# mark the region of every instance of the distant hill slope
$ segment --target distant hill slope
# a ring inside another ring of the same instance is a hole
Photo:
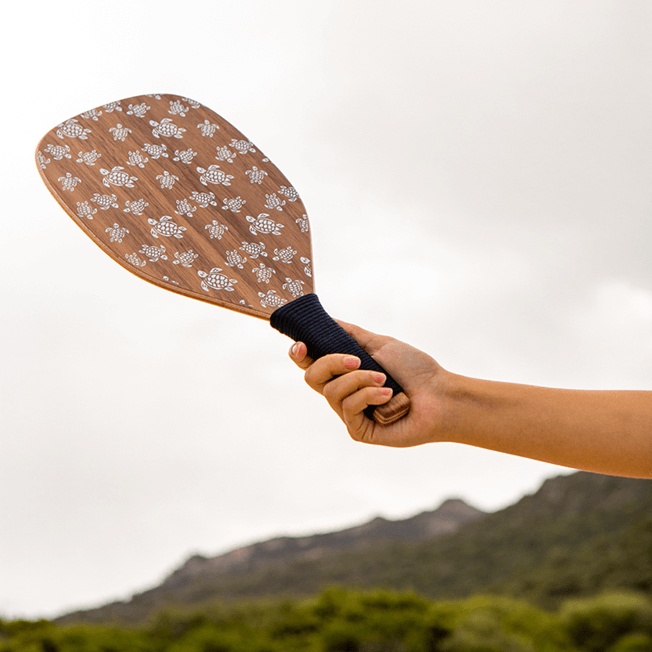
[[[193,556],[159,586],[134,596],[130,600],[63,616],[62,621],[136,622],[167,605],[190,606],[217,599],[235,600],[272,596],[296,596],[313,594],[328,585],[409,589],[437,598],[463,597],[480,592],[520,596],[549,606],[568,596],[588,595],[609,588],[627,588],[652,594],[652,482],[581,473],[546,480],[539,491],[500,511],[486,515],[458,500],[445,502],[439,509],[398,522],[378,518],[364,525],[342,531],[304,537],[287,537],[254,544],[213,558]]]

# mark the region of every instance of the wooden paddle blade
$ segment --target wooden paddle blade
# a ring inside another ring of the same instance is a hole
[[[244,135],[215,112],[191,99],[169,94],[137,96],[106,104],[64,121],[48,132],[38,145],[36,156],[40,174],[54,197],[89,237],[117,262],[137,276],[166,289],[265,319],[277,308],[313,290],[311,245],[307,212],[295,189],[277,167]]]

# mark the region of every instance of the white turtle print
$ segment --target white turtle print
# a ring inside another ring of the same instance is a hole
[[[243,270],[243,264],[246,262],[247,258],[241,255],[238,251],[234,249],[235,250],[226,250],[226,265],[230,267],[236,267]]]
[[[216,148],[216,159],[220,161],[226,161],[232,163],[234,158],[236,157],[236,153],[230,149],[226,146]]]
[[[139,267],[143,267],[146,265],[146,261],[141,259],[136,252],[129,254],[125,254],[125,257],[128,262],[134,266]]]
[[[194,212],[196,211],[196,207],[191,204],[186,198],[182,200],[176,200],[176,208],[175,212],[179,215],[185,215],[188,217],[192,217]]]
[[[304,264],[304,272],[308,277],[312,277],[312,270],[311,263],[310,259],[309,259],[305,257],[300,257],[300,261]]]
[[[193,158],[198,154],[190,148],[186,150],[175,150],[174,155],[175,153],[174,161],[178,161],[183,163],[188,164],[192,163]]]
[[[219,223],[218,221],[214,220],[211,223],[206,225],[205,227],[209,232],[209,239],[215,239],[220,240],[226,231],[228,231],[228,227]]]
[[[151,107],[144,102],[138,104],[129,104],[128,109],[126,113],[128,115],[133,115],[138,118],[143,118]]]
[[[97,213],[97,209],[93,208],[86,200],[82,202],[76,202],[77,209],[76,213],[78,217],[82,218],[86,218],[90,220],[93,220],[93,215]]]
[[[301,218],[297,218],[295,221],[299,226],[301,233],[305,233],[309,231],[309,223],[308,218],[306,214],[304,214]]]
[[[167,147],[163,144],[153,144],[145,143],[142,148],[146,153],[150,155],[152,159],[158,159],[161,157],[168,158]]]
[[[173,264],[177,265],[180,264],[184,267],[188,268],[192,266],[193,262],[198,258],[198,254],[191,249],[183,253],[175,252]]]
[[[183,105],[180,100],[174,100],[169,102],[170,105],[169,112],[172,115],[178,115],[182,117],[185,117],[189,107]]]
[[[167,260],[166,249],[163,245],[160,246],[143,244],[140,249],[139,253],[143,254],[152,262],[156,262],[160,259],[163,260]]]
[[[212,138],[215,132],[220,129],[219,125],[212,123],[207,119],[202,123],[198,124],[197,127],[200,130],[203,137],[208,137]]]
[[[71,118],[63,123],[59,124],[56,134],[59,138],[77,138],[81,140],[87,140],[87,133],[91,133],[91,129],[82,127],[75,118]]]
[[[84,112],[85,113],[80,114],[82,118],[89,119],[91,119],[97,122],[99,117],[102,115],[102,111],[97,109],[93,109],[89,110]]]
[[[149,204],[142,198],[139,199],[132,201],[129,200],[125,201],[125,205],[124,212],[131,213],[134,215],[141,216],[144,210]]]
[[[110,113],[114,111],[118,111],[121,112],[122,108],[119,101],[114,101],[116,102],[111,102],[103,105],[103,107],[107,113]]]
[[[265,244],[261,242],[255,243],[254,242],[250,243],[243,240],[241,248],[240,249],[244,251],[249,255],[250,259],[255,259],[259,257],[267,257],[267,253],[265,250]]]
[[[184,128],[180,127],[173,122],[171,118],[164,118],[159,122],[152,120],[149,121],[150,126],[153,127],[152,131],[152,135],[157,138],[162,136],[167,137],[182,138],[182,134],[186,131]]]
[[[224,206],[220,207],[224,210],[229,210],[234,213],[238,213],[242,207],[246,204],[246,200],[244,200],[239,196],[230,199],[225,197],[222,201]]]
[[[279,211],[283,211],[283,206],[285,206],[286,202],[285,200],[281,200],[275,192],[270,194],[265,194],[266,198],[265,207],[269,209],[274,209]]]
[[[43,170],[47,168],[46,167],[51,161],[51,159],[49,159],[44,155],[42,151],[39,150],[37,153],[37,157],[38,167]]]
[[[298,252],[290,247],[292,246],[288,246],[283,249],[275,249],[274,254],[273,261],[280,261],[288,264],[292,263],[293,257]]]
[[[148,157],[143,154],[141,150],[137,150],[135,151],[128,151],[128,157],[127,164],[131,166],[136,166],[144,169],[145,164],[149,161]]]
[[[299,197],[298,193],[295,188],[291,186],[289,187],[282,185],[279,190],[279,193],[287,198],[291,202],[295,202]]]
[[[253,235],[262,234],[266,234],[281,235],[280,229],[285,227],[281,224],[276,222],[270,218],[268,214],[264,213],[261,213],[255,218],[251,216],[246,216],[246,220],[251,223],[249,229]]]
[[[258,283],[264,283],[268,284],[271,279],[276,272],[273,268],[265,266],[265,264],[261,262],[258,266],[252,269],[252,271],[256,277]]]
[[[221,273],[221,268],[211,268],[209,274],[199,269],[198,274],[202,279],[201,286],[207,293],[210,289],[232,291],[235,289],[232,286],[238,282],[234,279],[229,279],[227,275]]]
[[[103,210],[107,210],[110,208],[119,208],[116,195],[114,194],[109,195],[105,194],[94,193],[93,197],[89,200],[95,203]]]
[[[204,192],[192,191],[191,198],[198,203],[201,208],[205,208],[210,205],[215,206],[218,204],[215,201],[215,195],[211,192]]]
[[[286,277],[286,283],[283,284],[282,289],[287,290],[292,294],[293,298],[297,298],[304,295],[303,288],[304,282],[300,280],[293,280]]]
[[[138,180],[137,177],[129,175],[122,166],[114,166],[110,171],[103,168],[100,169],[100,173],[104,176],[103,183],[106,187],[110,187],[111,185],[120,186],[124,186],[130,188],[134,188],[134,182]]]
[[[157,221],[151,218],[148,219],[148,223],[153,227],[150,231],[153,237],[157,238],[159,235],[165,237],[174,237],[178,239],[181,239],[186,228],[175,223],[170,216],[164,215]]]
[[[46,148],[45,147],[45,152],[51,154],[54,160],[60,161],[64,158],[71,159],[70,148],[68,145],[56,145],[48,144]]]
[[[195,100],[192,99],[187,97],[182,97],[182,100],[188,103],[191,108],[196,109],[200,108],[201,104]]]
[[[179,180],[178,176],[174,175],[167,171],[164,171],[162,175],[157,175],[156,178],[159,181],[161,189],[170,189],[174,186],[175,182]]]
[[[257,293],[260,298],[260,304],[265,308],[272,307],[276,308],[285,305],[287,302],[287,300],[278,295],[275,290],[268,290],[265,294],[261,292]]]
[[[169,278],[168,276],[164,275],[162,278],[164,281],[175,285],[177,286],[181,285],[177,281]]]
[[[255,166],[253,166],[252,169],[245,171],[245,175],[249,176],[250,183],[255,184],[262,184],[263,181],[268,174],[265,170],[260,170]]]
[[[123,127],[121,123],[117,123],[115,127],[109,128],[109,132],[113,134],[114,141],[124,142],[127,137],[133,131],[127,127]]]
[[[245,154],[249,152],[253,153],[257,152],[252,142],[248,140],[240,139],[231,139],[230,145],[237,150],[237,152],[241,154]]]
[[[101,158],[101,154],[94,149],[89,152],[82,151],[78,152],[78,157],[76,161],[78,163],[83,163],[89,166],[94,166],[98,159]]]
[[[115,242],[122,243],[123,239],[130,232],[125,228],[120,226],[115,222],[112,227],[105,228],[105,232],[109,234],[110,238],[110,242]]]
[[[212,164],[206,169],[199,167],[195,168],[200,174],[200,182],[204,185],[208,185],[208,184],[229,186],[230,182],[233,178],[233,175],[228,175],[220,169],[218,165]]]
[[[58,178],[58,180],[61,184],[63,190],[71,191],[71,193],[80,182],[81,184],[81,178],[74,176],[68,171],[64,176]]]

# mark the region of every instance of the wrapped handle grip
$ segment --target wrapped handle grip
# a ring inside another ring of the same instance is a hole
[[[310,357],[316,359],[331,353],[342,353],[358,356],[361,360],[361,369],[379,371],[386,375],[385,387],[390,387],[393,391],[393,395],[389,402],[381,406],[369,406],[365,411],[366,415],[384,426],[398,420],[409,411],[409,400],[398,383],[338,324],[325,311],[316,294],[307,294],[279,308],[272,313],[270,320],[271,326],[296,341],[305,342]]]

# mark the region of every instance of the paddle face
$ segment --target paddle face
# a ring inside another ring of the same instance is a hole
[[[309,225],[305,206],[288,180],[251,141],[219,115],[197,102],[173,94],[134,96],[84,112],[57,125],[40,141],[36,155],[39,170],[48,188],[72,219],[111,257],[134,274],[165,289],[266,319],[279,307],[313,290]]]

